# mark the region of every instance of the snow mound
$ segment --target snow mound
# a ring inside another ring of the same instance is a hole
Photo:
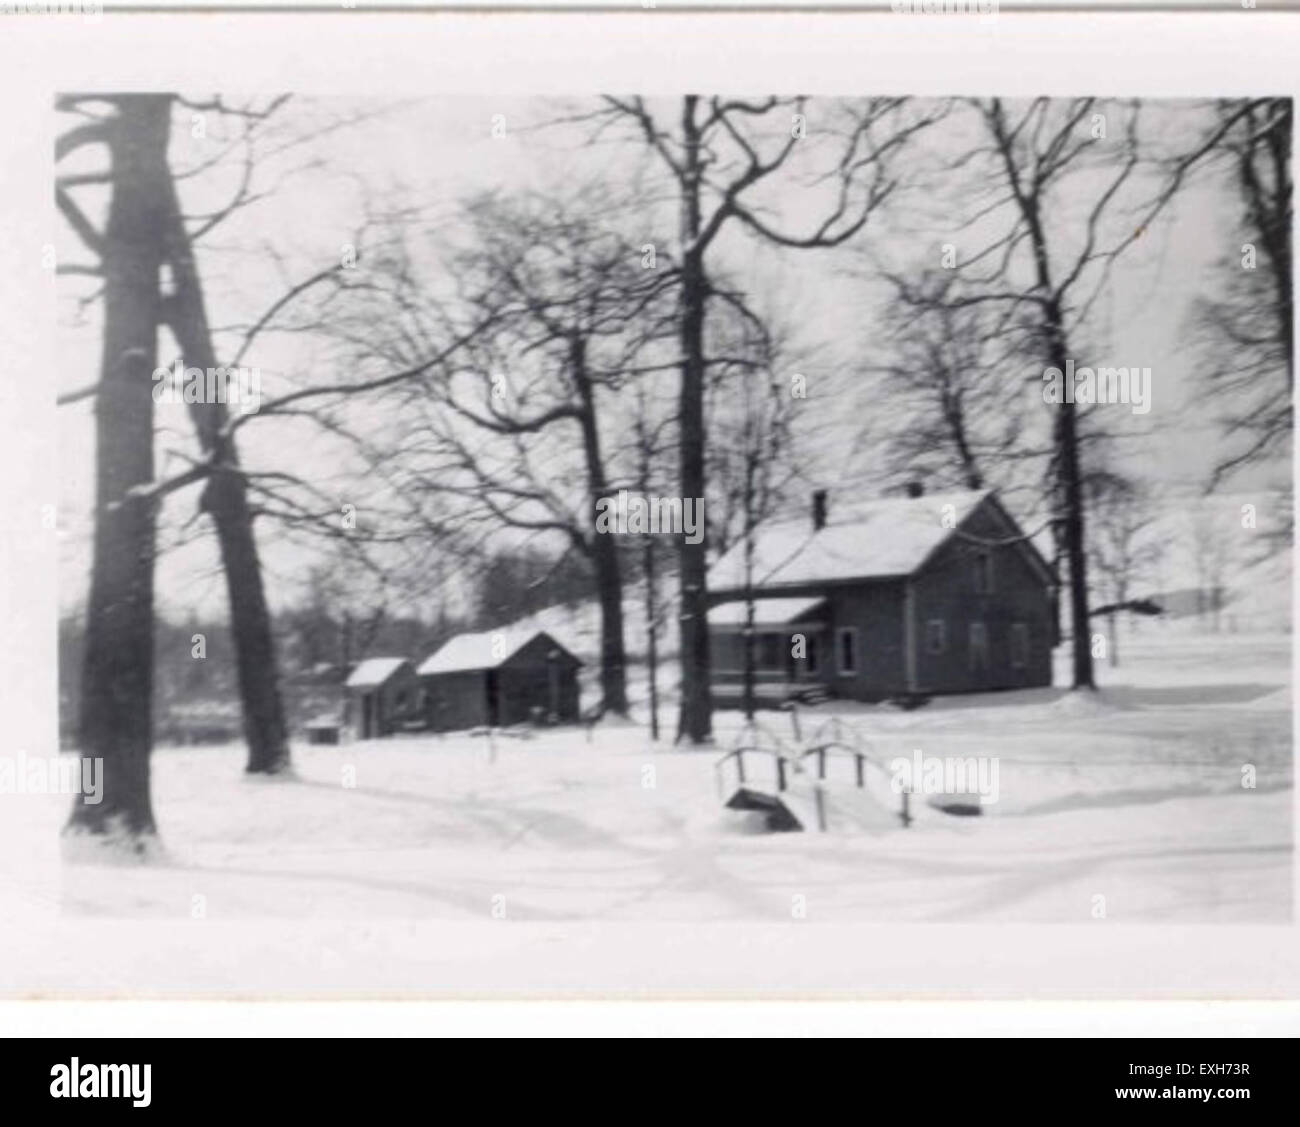
[[[273,773],[245,771],[241,777],[243,782],[248,785],[274,785],[300,782],[301,778],[291,764]]]
[[[1129,707],[1104,690],[1085,690],[1069,691],[1046,707],[1054,712],[1071,717],[1083,717],[1108,715],[1118,711],[1125,711]]]
[[[63,861],[68,864],[87,865],[130,866],[165,863],[169,858],[157,834],[137,834],[119,828],[102,833],[73,828],[64,830],[60,843],[60,850]]]

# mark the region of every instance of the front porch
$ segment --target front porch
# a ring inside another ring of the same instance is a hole
[[[710,644],[713,668],[713,696],[721,708],[743,700],[747,664],[746,639],[751,638],[755,699],[759,707],[777,707],[791,699],[824,698],[830,694],[828,625],[822,619],[827,605],[824,597],[754,599],[752,624],[746,602],[727,602],[709,609]]]

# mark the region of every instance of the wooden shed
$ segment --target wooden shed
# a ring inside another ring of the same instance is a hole
[[[357,739],[369,739],[390,735],[418,715],[418,684],[415,671],[408,660],[397,657],[377,657],[364,660],[355,667],[346,682],[349,712]]]
[[[423,694],[425,722],[431,730],[444,731],[484,726],[502,727],[525,722],[572,723],[579,719],[579,691],[577,672],[583,662],[546,632],[487,631],[454,636],[417,668]]]

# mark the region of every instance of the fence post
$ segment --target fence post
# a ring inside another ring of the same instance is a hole
[[[745,784],[745,779],[743,760],[743,751],[737,748],[736,755],[738,780],[740,784]]]
[[[855,753],[856,786],[861,790],[864,786],[864,763],[862,753]]]
[[[785,761],[783,757],[778,754],[776,758],[778,782],[778,791],[784,791],[786,786],[785,769]]]

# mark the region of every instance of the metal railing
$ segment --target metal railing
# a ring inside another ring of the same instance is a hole
[[[889,773],[875,752],[874,746],[862,734],[838,717],[830,717],[806,740],[801,738],[797,711],[792,711],[791,720],[797,742],[793,745],[755,721],[747,722],[738,734],[731,748],[714,762],[715,779],[720,797],[725,799],[727,791],[726,775],[728,765],[734,763],[735,786],[741,788],[773,786],[775,795],[784,794],[793,775],[807,773],[806,762],[816,762],[816,778],[819,783],[827,782],[828,761],[837,758],[853,761],[853,785],[865,792],[869,767],[888,779]],[[906,828],[911,822],[909,794],[905,788],[901,795],[900,819]],[[755,759],[772,763],[772,773],[764,777],[752,770]],[[825,829],[821,787],[815,791],[821,828]]]

